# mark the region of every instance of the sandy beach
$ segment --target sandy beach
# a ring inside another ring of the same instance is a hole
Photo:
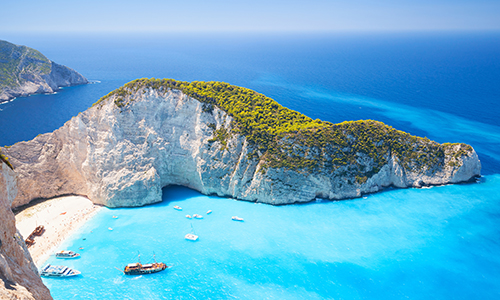
[[[94,205],[88,198],[80,196],[69,196],[65,197],[54,198],[35,205],[24,210],[16,215],[16,227],[25,239],[30,235],[37,226],[42,225],[46,228],[42,236],[35,237],[35,244],[28,248],[33,260],[38,267],[52,254],[56,251],[61,250],[68,250],[66,249],[59,249],[60,244],[97,212],[102,207]]]

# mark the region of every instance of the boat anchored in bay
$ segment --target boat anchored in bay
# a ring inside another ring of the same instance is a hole
[[[197,234],[196,236],[194,230],[192,223],[191,226],[192,232],[185,235],[185,239],[193,241],[196,241],[198,238]]]
[[[165,264],[166,263],[160,262],[161,263],[156,262],[156,259],[154,259],[154,263],[146,264],[141,264],[140,259],[140,254],[139,257],[139,262],[126,265],[123,272],[126,275],[139,275],[155,273],[162,271],[170,267]]]

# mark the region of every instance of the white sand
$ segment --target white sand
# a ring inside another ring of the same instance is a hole
[[[35,244],[28,248],[33,260],[38,267],[52,254],[57,251],[66,249],[59,249],[59,245],[98,211],[100,207],[95,205],[87,198],[80,196],[70,196],[66,197],[61,197],[48,200],[26,209],[16,215],[16,226],[25,240],[39,224],[45,226],[45,231],[42,236],[35,236]]]

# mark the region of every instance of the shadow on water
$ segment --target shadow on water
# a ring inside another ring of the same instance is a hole
[[[167,204],[172,201],[177,201],[186,200],[186,199],[200,196],[204,196],[204,195],[197,191],[184,186],[176,185],[170,185],[162,188],[162,203],[166,203]]]

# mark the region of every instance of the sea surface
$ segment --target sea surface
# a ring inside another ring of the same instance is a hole
[[[500,299],[500,57],[500,33],[480,33],[293,34],[232,34],[66,35],[1,35],[1,39],[35,48],[56,62],[73,68],[96,83],[63,89],[52,95],[35,95],[0,105],[0,145],[9,145],[55,129],[106,94],[127,82],[142,77],[171,78],[179,80],[223,81],[253,89],[274,99],[283,105],[312,117],[333,122],[364,119],[380,120],[395,128],[440,142],[465,142],[475,147],[481,161],[483,177],[475,183],[418,189],[391,189],[356,199],[333,202],[319,199],[308,204],[276,207],[202,195],[183,187],[165,187],[162,203],[139,208],[104,209],[68,240],[62,247],[82,253],[81,259],[63,262],[83,272],[79,278],[43,279],[56,299]],[[137,261],[139,252],[143,264],[155,258],[173,267],[150,276],[125,276],[121,271],[126,264]],[[196,242],[186,241],[183,236],[193,230],[201,238]],[[203,214],[202,220],[188,220],[185,214]],[[234,215],[244,218],[244,222],[231,221]],[[173,210],[173,205],[183,206],[183,211]],[[47,263],[63,263],[51,257]]]

